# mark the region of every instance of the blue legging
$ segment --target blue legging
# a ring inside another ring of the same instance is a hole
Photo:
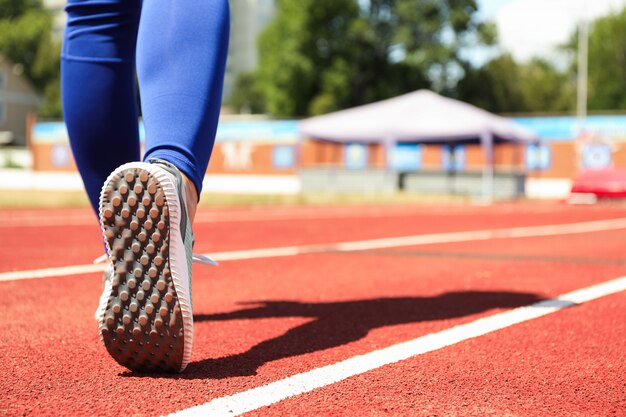
[[[92,205],[97,210],[100,189],[110,172],[123,163],[140,160],[135,71],[140,89],[142,114],[146,132],[144,160],[158,158],[171,162],[193,181],[199,194],[213,146],[219,113],[229,36],[229,15],[228,0],[144,0],[111,0],[69,0],[66,9],[68,17],[62,51],[61,76],[64,115],[74,156]]]

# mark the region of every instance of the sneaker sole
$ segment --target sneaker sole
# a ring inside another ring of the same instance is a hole
[[[171,241],[177,237],[182,242],[178,228],[178,214],[180,205],[171,180],[148,163],[131,163],[120,167],[111,174],[103,186],[100,202],[100,217],[103,235],[109,250],[109,259],[114,268],[108,297],[104,296],[101,304],[100,330],[101,338],[109,354],[120,364],[132,370],[147,372],[181,372],[186,366],[190,357],[193,326],[188,291],[172,273],[175,261],[173,254],[176,244]],[[187,278],[185,263],[183,275]]]

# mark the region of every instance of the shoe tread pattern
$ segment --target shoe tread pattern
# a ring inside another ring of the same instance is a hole
[[[132,370],[147,372],[180,372],[184,349],[184,334],[182,313],[170,271],[169,248],[169,217],[167,199],[159,181],[149,172],[140,168],[130,168],[121,171],[106,184],[102,194],[101,217],[104,235],[110,250],[109,256],[114,268],[111,292],[100,327],[102,339],[109,354],[120,364]]]

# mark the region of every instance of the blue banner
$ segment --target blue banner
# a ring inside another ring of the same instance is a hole
[[[597,170],[610,168],[612,164],[612,150],[609,144],[585,144],[582,148],[582,165],[584,169],[591,170]]]
[[[368,149],[366,145],[357,143],[353,143],[351,144],[347,144],[344,148],[344,164],[347,169],[363,169],[367,168],[368,162]]]
[[[293,146],[283,145],[275,145],[272,149],[272,163],[274,168],[281,169],[289,169],[295,167],[295,150]]]
[[[551,147],[544,145],[527,145],[525,152],[525,165],[527,170],[532,171],[544,171],[550,169],[552,157],[551,152]]]
[[[220,120],[216,134],[216,143],[233,142],[259,142],[266,143],[268,142],[286,144],[294,144],[298,142],[300,138],[299,131],[299,122],[294,120]],[[68,143],[68,134],[64,122],[37,122],[33,128],[32,139],[35,143]],[[145,129],[143,123],[139,123],[139,132],[141,141],[145,141]]]
[[[421,146],[417,144],[397,144],[389,150],[388,161],[389,166],[393,169],[401,171],[416,171],[421,167],[422,157]]]
[[[539,136],[541,140],[548,141],[574,141],[579,135],[581,128],[579,121],[575,116],[555,116],[553,117],[514,117],[512,120],[532,131]],[[626,138],[626,115],[590,115],[585,119],[584,130],[587,134],[606,140]]]

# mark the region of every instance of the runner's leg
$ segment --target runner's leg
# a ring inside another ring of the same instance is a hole
[[[213,146],[221,104],[222,90],[229,35],[229,9],[227,0],[187,0],[183,1],[161,0],[144,1],[137,46],[137,70],[141,93],[141,103],[146,132],[146,152],[143,160],[163,159],[176,166],[193,184],[199,196]]]
[[[64,115],[75,160],[86,188],[92,206],[97,213],[101,187],[110,173],[123,163],[139,160],[138,112],[135,85],[135,48],[141,10],[141,2],[136,0],[69,0],[66,8],[68,19],[63,43],[61,69],[63,105]]]

